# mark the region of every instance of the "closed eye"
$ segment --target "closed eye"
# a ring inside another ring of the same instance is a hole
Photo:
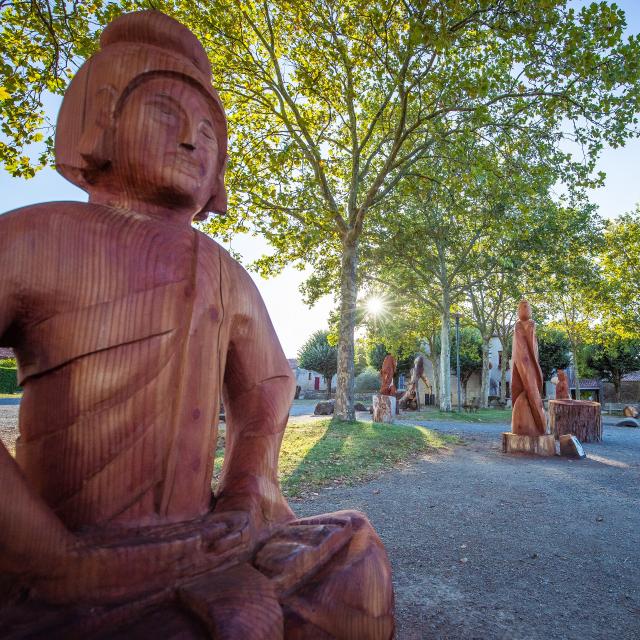
[[[180,107],[176,105],[169,99],[157,96],[147,102],[147,105],[152,108],[156,115],[161,119],[168,122],[172,122],[178,120],[182,115]]]
[[[201,122],[199,129],[202,134],[209,140],[214,140],[216,139],[214,130],[209,121],[206,120]]]

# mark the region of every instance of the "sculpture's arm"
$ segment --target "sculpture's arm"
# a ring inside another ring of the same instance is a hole
[[[278,456],[281,442],[295,388],[295,381],[257,288],[243,269],[238,266],[233,270],[235,299],[223,386],[223,398],[225,409],[226,434],[225,457],[215,509],[253,509],[259,518],[267,522],[289,519],[293,516],[281,494],[277,477]]]
[[[62,550],[73,544],[74,538],[62,524],[52,511],[28,484],[17,464],[4,446],[0,442],[0,551],[0,571],[7,572],[51,571],[56,564],[55,560]],[[11,347],[13,328],[18,319],[20,303],[18,298],[20,287],[26,288],[27,284],[23,281],[25,270],[21,262],[25,254],[24,247],[28,243],[20,241],[19,219],[10,213],[0,217],[0,345]]]
[[[0,445],[0,550],[0,572],[15,572],[50,576],[55,570],[61,568],[61,559],[76,545],[76,539],[64,526],[48,506],[29,486],[16,463],[3,445]]]

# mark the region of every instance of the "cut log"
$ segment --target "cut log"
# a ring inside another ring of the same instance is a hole
[[[549,400],[549,408],[550,430],[557,439],[562,435],[574,435],[582,442],[600,442],[603,435],[600,403],[591,401],[563,400]]]

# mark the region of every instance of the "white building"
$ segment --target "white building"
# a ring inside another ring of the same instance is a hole
[[[499,337],[495,336],[490,339],[489,348],[490,378],[489,396],[500,396],[502,367],[506,365],[506,397],[510,398],[511,366],[509,361],[504,362],[502,345]],[[464,394],[464,385],[461,385],[461,403],[470,402],[475,398],[479,398],[481,394],[481,370],[472,374],[466,385],[467,393],[466,400]],[[457,379],[454,367],[451,372],[451,400],[453,405],[457,405]],[[425,356],[424,361],[425,375],[432,386],[434,378],[432,362]],[[421,404],[425,404],[425,398],[428,393],[434,394],[420,381],[419,388]],[[455,338],[451,344],[452,353],[455,353]]]
[[[324,377],[321,373],[301,368],[298,365],[297,359],[289,359],[288,361],[296,380],[296,386],[300,387],[299,396],[309,392],[326,393],[327,389]],[[332,390],[335,391],[337,376],[334,375],[331,382]]]

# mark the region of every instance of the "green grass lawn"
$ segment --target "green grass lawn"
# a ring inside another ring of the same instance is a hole
[[[511,419],[511,409],[480,409],[476,412],[465,412],[464,410],[459,413],[457,411],[447,412],[443,412],[435,408],[429,408],[418,412],[407,412],[402,414],[401,419],[410,422],[413,420],[420,421],[438,420],[443,421],[458,421],[474,423],[510,423]]]
[[[308,421],[291,421],[286,429],[279,460],[279,475],[283,493],[289,497],[299,497],[326,486],[363,482],[421,453],[459,442],[456,437],[436,433],[423,427],[375,424],[371,422],[333,422],[330,418]],[[216,482],[223,458],[224,434],[219,437],[214,476]]]

